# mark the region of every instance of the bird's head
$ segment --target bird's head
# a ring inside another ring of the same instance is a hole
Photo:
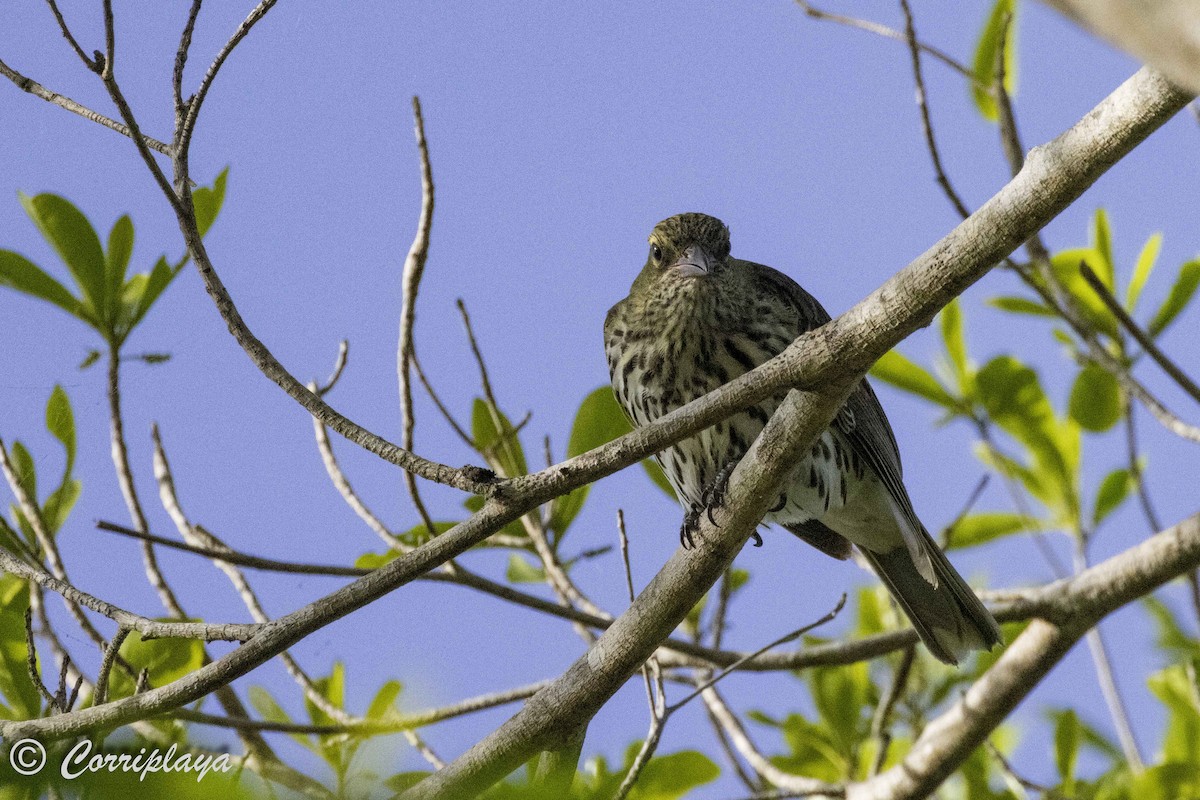
[[[690,212],[670,217],[658,223],[649,236],[649,254],[645,269],[674,279],[711,277],[721,271],[730,252],[729,229],[720,219],[700,213]]]
[[[720,277],[727,267],[730,250],[729,230],[721,220],[701,213],[689,212],[670,217],[658,223],[650,233],[648,258],[633,287],[633,295],[675,296],[680,289],[690,286],[697,287]]]

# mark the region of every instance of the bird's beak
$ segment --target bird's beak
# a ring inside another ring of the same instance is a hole
[[[696,244],[688,246],[680,256],[671,266],[680,275],[685,277],[704,276],[709,274],[714,260],[710,254],[702,247]]]

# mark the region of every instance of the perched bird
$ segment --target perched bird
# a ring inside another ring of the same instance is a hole
[[[615,396],[633,424],[641,426],[711,391],[782,352],[796,337],[829,321],[829,315],[817,301],[789,277],[769,267],[730,257],[729,229],[716,217],[686,212],[657,223],[649,238],[649,257],[626,297],[609,310],[604,327],[606,353]],[[933,541],[915,513],[903,482],[898,446],[879,401],[865,379],[855,389],[831,425],[796,466],[777,505],[765,516],[833,558],[848,559],[853,544],[884,582],[935,658],[954,664],[971,649],[989,649],[1002,640],[997,623]],[[687,547],[700,513],[720,501],[726,479],[784,397],[780,394],[732,416],[656,455],[686,512],[681,537]]]

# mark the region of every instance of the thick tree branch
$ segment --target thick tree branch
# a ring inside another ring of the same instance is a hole
[[[993,667],[973,685],[951,709],[927,726],[904,761],[873,779],[847,787],[847,800],[907,800],[927,797],[1041,681],[1075,643],[1104,616],[1200,564],[1200,515],[1195,515],[1064,583],[1056,601],[1063,614],[1054,620],[1035,619],[1007,649]]]

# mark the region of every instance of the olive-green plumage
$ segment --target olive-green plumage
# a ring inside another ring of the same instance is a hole
[[[661,221],[650,235],[650,254],[626,298],[611,308],[605,323],[605,346],[614,392],[634,425],[645,425],[777,355],[797,337],[831,319],[818,302],[789,277],[769,267],[731,257],[728,228],[719,220],[703,214],[685,213]],[[917,517],[903,484],[899,453],[891,428],[869,384],[864,379],[809,453],[798,462],[777,507],[765,516],[834,558],[849,558],[852,543],[885,583],[932,653],[951,664],[971,649],[987,649],[1001,641],[996,622],[938,548]],[[660,453],[658,459],[687,513],[684,532],[709,499],[709,493],[748,449],[783,396],[765,400]]]

